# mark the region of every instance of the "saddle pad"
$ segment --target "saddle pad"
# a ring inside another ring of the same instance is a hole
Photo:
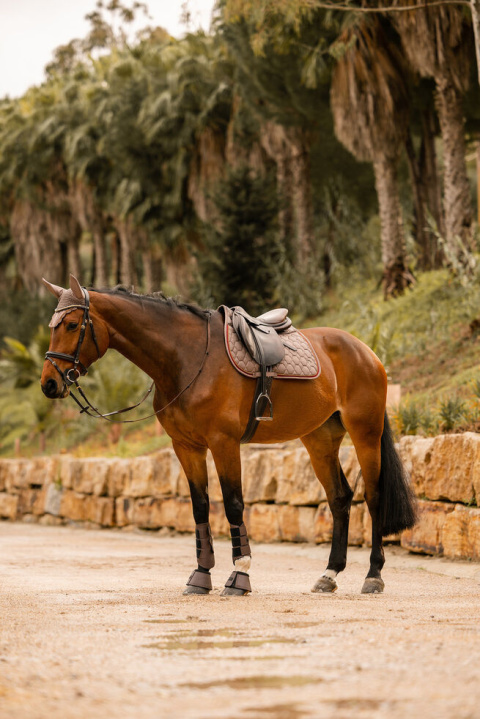
[[[284,342],[294,348],[293,350],[285,345],[285,358],[280,362],[273,366],[272,370],[267,372],[267,376],[282,379],[315,379],[321,374],[321,368],[318,358],[309,340],[300,332],[291,326],[279,335]],[[260,367],[250,355],[235,331],[231,322],[231,313],[229,308],[223,307],[225,318],[224,330],[226,351],[232,364],[242,375],[254,378],[261,376]]]

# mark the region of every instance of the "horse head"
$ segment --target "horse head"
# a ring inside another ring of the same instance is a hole
[[[50,322],[51,334],[49,349],[46,354],[41,379],[42,392],[49,398],[63,398],[68,395],[70,386],[76,382],[80,376],[86,374],[88,368],[93,362],[104,354],[109,344],[108,330],[105,324],[95,313],[94,309],[90,304],[90,296],[88,291],[82,287],[76,277],[70,274],[70,288],[66,289],[42,279],[46,287],[59,300]]]

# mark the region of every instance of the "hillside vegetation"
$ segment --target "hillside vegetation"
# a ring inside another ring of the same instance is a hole
[[[467,281],[452,277],[447,269],[419,274],[414,288],[395,300],[384,301],[382,292],[372,279],[345,277],[343,284],[324,296],[325,310],[321,315],[306,322],[296,321],[297,326],[333,326],[349,331],[370,346],[384,363],[391,383],[401,383],[402,399],[400,406],[389,409],[398,435],[405,433],[435,434],[441,431],[475,430],[480,422],[480,322],[474,323],[480,316],[480,283],[477,276]],[[150,419],[135,425],[114,425],[79,415],[76,405],[68,400],[51,402],[42,396],[38,382],[43,361],[42,347],[49,339],[42,331],[29,349],[18,343],[11,346],[8,358],[1,361],[0,370],[18,379],[0,401],[0,418],[4,424],[11,422],[11,434],[3,438],[0,456],[10,456],[19,452],[23,455],[68,450],[80,456],[105,455],[129,456],[152,451],[170,442],[155,420]],[[148,378],[113,350],[90,370],[89,376],[82,381],[94,404],[105,412],[139,400],[148,384]],[[148,401],[131,416],[139,417],[151,411]],[[25,370],[35,381],[28,385],[24,375]],[[16,436],[22,440],[15,448]],[[18,367],[15,375],[12,365]]]
[[[479,308],[478,176],[480,172],[480,88],[475,36],[478,31],[475,6],[399,0],[392,4],[361,0],[312,6],[311,0],[217,0],[211,29],[173,38],[162,28],[145,26],[136,36],[128,29],[146,10],[144,3],[98,0],[85,35],[55,49],[42,83],[18,98],[0,97],[0,454],[69,450],[80,452],[149,452],[160,441],[152,419],[132,430],[82,417],[72,402],[47,402],[37,384],[49,342],[47,325],[54,306],[41,278],[65,287],[72,272],[84,286],[101,288],[120,284],[144,293],[160,290],[209,307],[240,304],[253,315],[276,306],[288,306],[297,326],[325,324],[349,330],[372,347],[387,367],[391,381],[402,385],[403,402],[393,411],[397,432],[436,432],[477,427],[479,386],[476,358]],[[137,402],[149,382],[145,376],[113,353],[93,367],[83,382],[96,405],[106,412]],[[132,418],[149,414],[140,407]]]

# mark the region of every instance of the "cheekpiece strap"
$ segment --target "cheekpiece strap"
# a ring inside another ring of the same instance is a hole
[[[195,535],[196,533],[196,547],[197,561],[199,566],[208,569],[215,567],[215,561],[211,531],[209,523],[196,524]]]
[[[230,525],[230,532],[232,544],[232,558],[234,562],[237,559],[244,556],[251,556],[251,553],[246,526],[243,522],[241,525]]]

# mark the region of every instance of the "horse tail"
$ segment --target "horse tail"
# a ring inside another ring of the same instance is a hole
[[[381,440],[381,469],[379,479],[379,497],[378,516],[383,537],[411,528],[417,521],[417,502],[404,468],[395,446],[387,413],[385,411],[384,428]]]

